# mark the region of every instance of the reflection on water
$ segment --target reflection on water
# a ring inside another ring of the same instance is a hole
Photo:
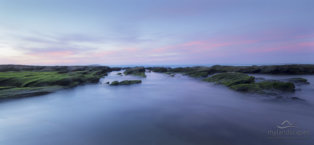
[[[102,84],[83,86],[44,96],[16,100],[0,103],[0,145],[105,145],[207,145],[212,144],[229,145],[233,144],[238,145],[248,144],[261,145],[269,144],[278,145],[300,145],[314,143],[314,106],[314,86],[314,76],[305,76],[312,84],[307,86],[300,86],[301,90],[294,94],[307,102],[275,102],[265,101],[268,97],[256,95],[237,93],[222,86],[204,82],[194,79],[179,75],[175,77],[156,73],[147,73],[147,78],[140,78],[129,76],[119,76],[113,71],[109,76],[101,80]],[[293,135],[289,138],[275,138],[269,135],[269,130],[273,130],[286,119],[300,129],[310,132],[301,138],[292,139]],[[109,86],[104,82],[122,79],[143,79],[143,84],[128,86]],[[290,76],[274,76],[278,78],[286,78]],[[262,77],[275,77],[266,75]]]

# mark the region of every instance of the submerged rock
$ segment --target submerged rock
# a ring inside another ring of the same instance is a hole
[[[121,81],[120,82],[118,81],[114,81],[110,83],[111,86],[124,85],[129,85],[142,83],[142,81],[140,80],[125,80]]]
[[[255,77],[255,82],[259,82],[267,80],[266,79],[262,77]]]
[[[172,77],[174,77],[176,75],[170,72],[166,72],[165,74],[167,74]]]

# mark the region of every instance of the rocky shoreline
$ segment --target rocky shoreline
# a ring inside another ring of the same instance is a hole
[[[98,66],[24,66],[6,65],[4,66],[0,66],[0,99],[27,97],[42,95],[52,93],[62,89],[71,88],[81,85],[85,84],[94,83],[98,83],[100,78],[106,76],[108,72],[115,70],[119,70],[119,68],[113,68]]]
[[[282,92],[295,92],[295,85],[306,84],[310,83],[305,78],[293,78],[285,81],[279,80],[265,80],[257,81],[258,79],[247,74],[270,74],[274,75],[279,74],[291,75],[308,74],[314,74],[314,65],[283,65],[261,66],[223,66],[217,65],[210,67],[205,67],[201,66],[197,67],[180,67],[176,68],[160,67],[136,67],[118,68],[103,66],[36,66],[14,65],[0,65],[0,99],[27,97],[52,93],[62,89],[71,88],[85,84],[94,83],[98,83],[99,79],[107,75],[107,73],[124,69],[123,75],[132,75],[142,77],[146,77],[145,71],[163,73],[173,76],[177,73],[200,79],[207,82],[212,82],[224,85],[233,90],[241,92],[265,94],[274,94]],[[141,81],[132,81],[126,80],[121,82],[111,82],[111,85],[128,85],[141,83]],[[122,76],[122,72],[118,74]]]

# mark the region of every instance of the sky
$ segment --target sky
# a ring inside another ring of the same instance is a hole
[[[196,64],[200,65],[211,64],[227,64],[231,65],[244,64],[289,64],[293,63],[314,64],[314,0],[308,0],[0,0],[0,64],[52,65],[89,65],[93,64],[108,65],[183,65]]]

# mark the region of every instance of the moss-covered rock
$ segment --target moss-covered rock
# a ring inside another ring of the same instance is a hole
[[[197,71],[199,72],[193,72],[186,74],[189,75],[191,77],[199,78],[206,77],[210,74],[207,72],[201,72]]]
[[[123,80],[125,81],[121,81],[120,84],[121,85],[129,85],[142,83],[142,81],[140,80]]]
[[[243,92],[259,93],[262,93],[263,92],[261,88],[256,84],[254,83],[250,83],[252,84],[239,84],[230,86],[230,88],[236,91]]]
[[[314,74],[314,65],[269,65],[259,66],[255,65],[249,66],[231,66],[215,65],[211,67],[200,67],[202,66],[194,67],[188,67],[168,68],[164,68],[160,67],[157,69],[156,67],[156,72],[165,72],[167,69],[167,72],[173,72],[187,74],[187,75],[192,74],[199,72],[207,72],[210,76],[210,74],[228,72],[252,73],[257,74],[257,73],[262,74],[287,74],[291,75],[302,74]],[[190,76],[194,77],[193,75]],[[197,76],[198,78],[198,75],[194,75]]]
[[[297,84],[310,84],[307,79],[303,78],[292,78],[288,79],[288,83],[289,82]]]
[[[136,67],[132,68],[127,68],[124,72],[125,75],[134,75],[144,77],[146,77],[145,70],[145,68],[143,67]]]
[[[60,86],[74,86],[87,83],[97,83],[101,77],[105,76],[107,74],[105,73],[99,73],[99,71],[78,71],[66,73],[61,73],[53,71],[47,72],[36,72],[24,71],[20,71],[18,72],[0,72],[0,86],[5,86],[26,87],[32,87],[53,86],[55,85]]]
[[[114,81],[109,84],[113,86],[119,85],[119,81]]]
[[[1,90],[0,93],[0,99],[7,99],[14,98],[29,97],[34,96],[43,95],[47,94],[52,93],[61,89],[67,88],[63,86],[47,86],[45,87],[25,87],[21,88],[13,87]]]
[[[124,75],[120,72],[118,73],[116,74],[120,76]]]
[[[75,68],[75,71],[69,70],[71,67],[64,67],[68,70],[61,72],[58,68],[56,71],[21,71],[23,70],[16,71],[12,71],[0,72],[0,98],[17,97],[23,97],[39,95],[50,93],[61,89],[74,87],[80,85],[90,83],[95,83],[99,82],[100,78],[106,75],[109,70],[105,67],[106,68],[100,67],[72,67]],[[81,70],[85,68],[87,70]],[[50,67],[47,68],[51,69]]]
[[[220,73],[204,79],[204,81],[210,82],[214,82],[220,84],[222,84],[229,87],[235,85],[239,84],[243,84],[254,83],[254,79],[256,79],[252,76],[250,76],[246,74],[240,73]]]
[[[121,81],[120,82],[118,81],[114,81],[109,84],[113,86],[124,85],[129,85],[142,83],[142,81],[140,80],[125,80]]]
[[[154,72],[167,72],[169,68],[161,67],[151,67],[148,69]]]
[[[266,90],[278,90],[282,91],[291,92],[295,91],[295,85],[293,83],[289,82],[273,81],[265,81],[261,82],[257,83],[257,84],[261,89]]]
[[[255,78],[246,74],[240,73],[220,73],[204,79],[204,81],[213,82],[224,85],[236,91],[242,92],[259,93],[263,94],[263,93],[271,91],[271,92],[278,91],[287,92],[291,92],[295,91],[295,86],[294,84],[290,82],[274,81],[267,81],[255,82]]]
[[[272,81],[266,81],[262,82],[246,84],[242,84],[234,85],[230,86],[231,89],[242,92],[247,92],[260,93],[264,93],[264,91],[278,91],[289,92],[293,92],[295,91],[295,87],[293,83],[288,82]]]

